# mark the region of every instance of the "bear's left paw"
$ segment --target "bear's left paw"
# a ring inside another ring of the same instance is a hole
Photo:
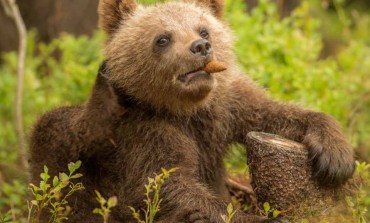
[[[312,161],[313,167],[313,175],[321,185],[331,187],[336,187],[344,183],[353,175],[355,168],[355,162],[353,152],[350,145],[343,134],[339,125],[333,118],[321,113],[313,113],[315,114],[311,120],[305,136],[303,142],[309,149],[309,157]]]

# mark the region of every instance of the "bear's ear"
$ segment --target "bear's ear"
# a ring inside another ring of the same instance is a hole
[[[220,18],[223,16],[224,8],[224,0],[185,0],[189,2],[190,1],[194,2],[199,5],[206,7],[208,7],[211,11],[216,17]]]
[[[99,24],[102,29],[107,33],[110,35],[116,31],[122,21],[129,17],[130,13],[131,15],[135,9],[136,9],[137,5],[135,0],[100,0],[99,5],[98,11],[99,17]]]

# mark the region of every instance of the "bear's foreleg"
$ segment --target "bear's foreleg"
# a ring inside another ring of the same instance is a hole
[[[343,184],[346,180],[352,176],[355,168],[354,157],[353,151],[350,144],[344,135],[340,126],[335,119],[326,114],[305,109],[286,103],[278,102],[268,98],[264,92],[256,86],[246,81],[238,81],[231,95],[232,110],[235,115],[234,119],[234,123],[237,127],[231,129],[237,129],[236,136],[240,142],[245,142],[246,138],[246,134],[250,131],[260,131],[269,133],[278,134],[284,137],[301,142],[306,145],[309,150],[309,157],[313,162],[313,167],[314,175],[322,185],[333,187]]]

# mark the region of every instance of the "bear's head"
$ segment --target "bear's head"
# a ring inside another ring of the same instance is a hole
[[[99,6],[100,26],[108,35],[105,51],[109,73],[107,77],[111,84],[139,102],[146,103],[156,109],[165,109],[173,113],[188,113],[208,104],[207,102],[213,98],[215,90],[221,86],[227,79],[228,72],[223,72],[212,74],[207,73],[203,69],[209,61],[215,60],[225,63],[228,67],[235,63],[231,45],[231,32],[225,23],[220,20],[223,10],[223,0],[215,0],[192,2],[177,2],[161,3],[154,6],[147,6],[137,5],[134,0],[101,0]]]

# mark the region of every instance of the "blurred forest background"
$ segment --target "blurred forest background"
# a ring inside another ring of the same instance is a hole
[[[352,196],[346,198],[345,209],[335,212],[336,222],[363,222],[370,221],[370,216],[367,210],[370,206],[370,192],[369,188],[370,176],[370,145],[370,0],[278,0],[274,1],[262,0],[227,0],[226,5],[225,20],[229,22],[236,35],[235,51],[245,72],[269,90],[270,94],[277,99],[294,102],[310,108],[328,113],[340,121],[356,152],[358,163],[357,177],[361,180]],[[17,63],[18,33],[14,22],[0,5],[0,222],[5,222],[4,215],[10,215],[10,222],[26,222],[28,191],[26,164],[22,162],[22,136],[17,129],[16,123],[22,123],[26,141],[33,124],[41,114],[59,106],[85,103],[92,86],[99,66],[103,59],[101,48],[105,37],[97,28],[97,11],[98,0],[17,0],[27,31],[27,39],[21,113],[21,120],[16,114]],[[236,146],[225,161],[230,171],[243,174],[245,170],[245,151]],[[334,222],[327,210],[319,222]],[[141,0],[142,3],[152,4],[154,0]],[[306,218],[299,222],[309,222]]]

